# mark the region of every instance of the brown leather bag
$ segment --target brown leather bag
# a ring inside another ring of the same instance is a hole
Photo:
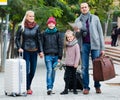
[[[114,65],[112,59],[108,56],[100,56],[100,57],[95,59],[93,62],[93,77],[94,81],[103,81],[111,79],[115,77],[115,72]]]

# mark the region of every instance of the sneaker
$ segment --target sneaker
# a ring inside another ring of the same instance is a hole
[[[32,95],[33,91],[30,89],[28,91],[27,89],[27,94]]]
[[[59,94],[63,95],[68,94],[68,91],[64,90],[64,91]]]
[[[89,94],[89,90],[87,89],[83,89],[83,94]]]
[[[99,88],[94,88],[96,89],[96,93],[100,94],[101,93],[101,89]]]
[[[52,94],[54,94],[56,93],[52,91]]]
[[[48,88],[47,95],[51,95],[52,94],[52,90],[50,88],[49,90]]]

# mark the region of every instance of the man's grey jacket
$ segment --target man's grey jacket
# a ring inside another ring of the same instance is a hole
[[[103,32],[100,21],[98,17],[98,16],[91,14],[91,17],[89,26],[90,38],[91,50],[104,50],[105,49],[104,45],[104,41]],[[82,39],[83,41],[82,36],[83,36],[81,32],[75,34],[79,37],[78,39],[80,47],[81,49],[82,47],[82,43],[83,43]],[[75,21],[75,23],[80,21],[80,17],[82,16],[79,16]]]

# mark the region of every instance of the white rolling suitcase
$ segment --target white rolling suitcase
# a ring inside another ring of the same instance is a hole
[[[13,96],[22,95],[26,96],[27,95],[26,90],[26,64],[25,60],[20,57],[19,58],[13,59],[6,59],[5,70],[5,78],[4,83],[5,95],[11,95]]]

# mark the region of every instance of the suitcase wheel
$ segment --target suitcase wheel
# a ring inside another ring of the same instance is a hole
[[[27,93],[25,92],[21,95],[26,96],[27,96]]]
[[[6,96],[11,96],[16,97],[16,93],[12,93],[10,94],[6,92],[5,93]]]
[[[10,94],[14,97],[16,97],[16,93],[14,93]]]
[[[5,92],[5,95],[7,95],[7,92]]]

